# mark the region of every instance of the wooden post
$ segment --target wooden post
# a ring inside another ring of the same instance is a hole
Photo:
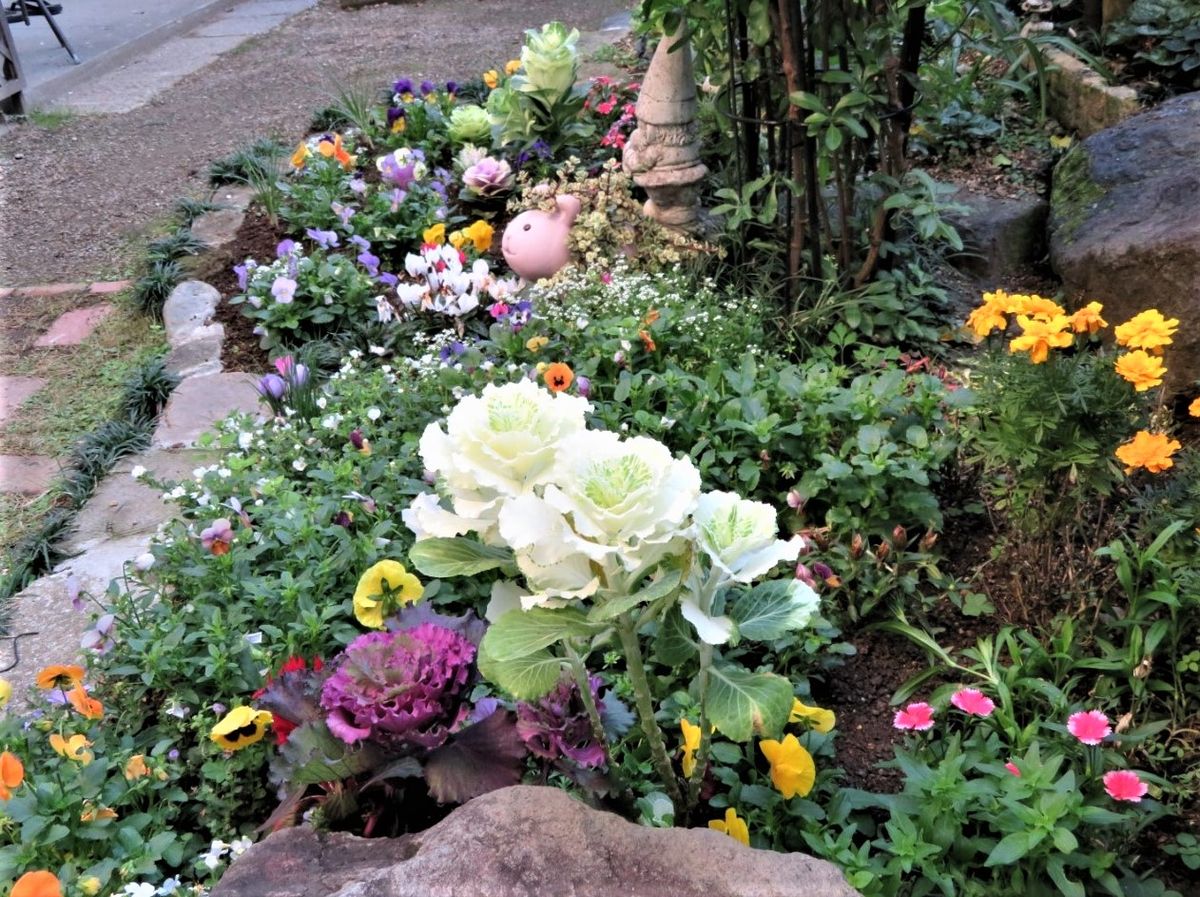
[[[6,17],[0,8],[0,113],[11,115],[19,115],[24,113],[23,93],[25,85],[19,62],[16,46],[9,28]]]

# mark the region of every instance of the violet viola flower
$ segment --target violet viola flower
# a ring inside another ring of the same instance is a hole
[[[423,80],[420,84],[419,88],[422,96],[427,96],[436,90],[436,86],[430,80]]]
[[[458,92],[459,86],[456,81],[447,81],[445,87],[446,93],[453,95]]]
[[[388,272],[381,272],[376,278],[377,282],[393,288],[398,284],[399,280],[397,276]]]
[[[406,199],[407,195],[406,191],[398,187],[393,189],[390,195],[391,204],[390,209],[391,212],[396,212]]]
[[[401,165],[393,156],[386,156],[379,162],[379,168],[383,178],[398,188],[405,189],[411,185],[415,179],[416,160],[405,165]]]
[[[296,290],[298,286],[297,282],[293,279],[288,277],[279,277],[274,282],[271,288],[271,293],[277,303],[282,304],[289,304],[293,302]]]
[[[579,396],[585,398],[589,397],[590,391],[590,378],[581,375],[576,378],[576,385]]]
[[[269,373],[262,377],[256,387],[259,394],[265,398],[276,400],[281,400],[286,390],[286,384],[282,377],[276,374]]]
[[[372,277],[377,275],[380,262],[380,258],[367,250],[365,250],[357,256],[357,260]]]
[[[365,251],[371,248],[370,242],[363,237],[357,234],[354,234],[349,239],[349,243]]]
[[[407,78],[400,78],[395,81],[393,85],[393,92],[400,95],[407,94],[412,94],[414,91],[413,82]]]
[[[239,290],[243,291],[247,290],[249,269],[245,263],[234,266],[233,270],[237,277]]]
[[[276,250],[277,258],[283,258],[292,254],[296,246],[295,241],[289,238],[286,238],[277,245]]]
[[[81,649],[91,650],[103,655],[116,644],[112,632],[115,622],[115,616],[111,614],[105,614],[98,618],[94,627],[85,633],[81,640]]]
[[[349,441],[354,448],[359,451],[363,450],[367,443],[360,429],[356,428],[350,432],[348,437]]]
[[[86,608],[86,601],[82,593],[81,583],[78,577],[73,573],[68,575],[65,585],[67,595],[74,610],[81,613]]]
[[[343,227],[347,227],[351,218],[353,217],[356,211],[353,206],[347,206],[337,202],[333,202],[330,206],[331,210],[337,215]]]
[[[333,231],[322,230],[315,228],[307,228],[306,235],[321,247],[325,249],[339,246],[339,239],[337,233]]]
[[[388,128],[392,129],[397,121],[406,119],[406,112],[403,108],[391,106],[387,109],[386,118]]]
[[[361,195],[365,194],[367,187],[366,181],[360,177],[355,177],[350,180],[348,187],[351,191],[357,195]]]
[[[220,518],[215,520],[205,529],[201,533],[201,541],[205,549],[215,556],[220,556],[229,553],[234,537],[232,526],[228,518]]]

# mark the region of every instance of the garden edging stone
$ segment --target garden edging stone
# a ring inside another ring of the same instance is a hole
[[[589,807],[557,788],[519,785],[490,792],[463,805],[427,831],[394,839],[364,839],[341,833],[319,833],[306,826],[280,831],[254,846],[231,866],[212,892],[212,897],[528,897],[532,895],[579,897],[855,897],[836,865],[801,854],[751,849],[712,829],[648,828]]]

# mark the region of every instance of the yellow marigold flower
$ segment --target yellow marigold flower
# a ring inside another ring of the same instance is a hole
[[[489,89],[495,89],[499,83],[499,73],[494,69],[483,72],[482,80]]]
[[[1131,348],[1148,350],[1156,354],[1161,354],[1162,347],[1172,343],[1172,337],[1179,324],[1179,320],[1174,318],[1166,319],[1157,309],[1148,309],[1136,315],[1131,319],[1115,328],[1114,333],[1117,344]]]
[[[95,876],[90,876],[79,880],[78,885],[81,892],[86,897],[95,897],[98,893],[101,887],[101,882],[99,878]]]
[[[811,707],[804,704],[798,699],[794,699],[792,709],[789,716],[789,723],[794,724],[804,720],[810,721],[814,730],[822,734],[830,732],[836,726],[836,716],[832,711],[816,707]]]
[[[7,679],[0,678],[0,708],[4,707],[11,699],[13,689],[11,684]]]
[[[699,749],[701,741],[701,728],[683,717],[680,722],[683,741],[682,749],[683,753],[681,764],[685,778],[691,778],[696,765],[696,753]]]
[[[493,227],[484,220],[477,220],[463,231],[465,237],[472,242],[476,251],[480,253],[488,252],[492,244],[494,233]]]
[[[77,665],[65,665],[57,664],[45,667],[37,674],[36,683],[39,688],[46,690],[56,689],[65,690],[73,688],[83,680],[85,673],[82,667]]]
[[[538,335],[527,340],[525,345],[528,351],[535,353],[539,351],[549,343],[549,338],[542,335]]]
[[[81,683],[67,693],[67,698],[71,706],[79,713],[87,719],[100,719],[103,715],[103,706],[101,702],[90,697]]]
[[[1100,329],[1107,326],[1107,322],[1101,317],[1102,304],[1097,302],[1091,302],[1077,310],[1071,317],[1071,327],[1077,333],[1084,333],[1095,334]]]
[[[1115,452],[1116,456],[1125,466],[1125,471],[1128,475],[1138,468],[1143,468],[1152,473],[1158,473],[1173,466],[1172,455],[1181,448],[1181,443],[1162,433],[1151,433],[1142,429],[1131,440],[1118,447]]]
[[[505,65],[505,74],[511,76],[520,70],[522,64],[520,59],[510,59]]]
[[[760,749],[770,764],[770,773],[773,784],[786,800],[798,795],[804,797],[810,792],[815,782],[816,773],[815,764],[811,755],[799,742],[795,735],[789,733],[782,741],[772,740],[764,740],[760,742]]]
[[[311,155],[311,151],[305,142],[302,141],[290,158],[290,162],[291,166],[298,169],[303,168],[307,160]]]
[[[1050,347],[1063,348],[1072,345],[1073,337],[1070,332],[1064,332],[1071,322],[1065,315],[1059,314],[1044,320],[1023,315],[1018,315],[1018,322],[1023,331],[1022,335],[1013,339],[1010,343],[1010,352],[1029,351],[1031,362],[1038,364],[1046,362]]]
[[[24,767],[19,757],[9,751],[4,751],[0,756],[0,801],[8,801],[12,796],[12,792],[24,782]]]
[[[124,773],[126,779],[132,781],[150,774],[150,770],[145,762],[144,754],[136,754],[131,757],[125,766]]]
[[[982,294],[985,305],[992,305],[1000,311],[1006,314],[1014,314],[1022,311],[1022,303],[1027,297],[1020,295],[1011,295],[1002,290],[997,290],[993,292],[986,292]]]
[[[456,250],[461,250],[462,246],[467,242],[467,237],[463,230],[457,230],[449,234],[448,241]]]
[[[271,713],[267,711],[259,711],[249,706],[240,706],[228,712],[210,731],[210,739],[227,751],[235,751],[253,744],[263,738],[272,719]]]
[[[747,823],[738,817],[735,809],[731,807],[726,809],[724,820],[711,820],[708,824],[708,828],[724,833],[744,845],[749,847],[749,833]]]
[[[1200,396],[1191,402],[1188,407],[1188,415],[1195,417],[1200,417]],[[1,702],[0,706],[2,706]]]
[[[61,756],[75,761],[87,766],[94,758],[94,753],[86,749],[93,745],[83,734],[74,734],[65,738],[60,734],[56,732],[50,735],[49,740],[51,747]]]
[[[435,245],[440,245],[445,242],[446,232],[445,224],[439,222],[424,230],[422,239],[424,244]]]
[[[1012,297],[1015,313],[1037,318],[1050,319],[1065,315],[1065,311],[1060,305],[1049,299],[1036,295],[1021,295]]]
[[[987,337],[993,330],[1003,330],[1007,327],[1008,321],[1001,306],[997,303],[987,302],[972,311],[965,322],[965,326],[969,329],[979,338]]]
[[[419,579],[407,571],[402,564],[394,560],[383,560],[373,565],[360,577],[353,598],[354,612],[357,620],[367,628],[384,629],[384,614],[389,614],[399,606],[416,602],[422,597],[424,589]]]
[[[1115,362],[1115,369],[1120,376],[1132,384],[1137,392],[1142,392],[1162,384],[1165,370],[1162,359],[1141,349],[1122,354]]]

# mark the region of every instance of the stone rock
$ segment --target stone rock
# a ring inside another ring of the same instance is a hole
[[[210,248],[220,247],[233,242],[245,218],[244,212],[235,208],[226,208],[203,213],[194,220],[191,227],[192,234]]]
[[[173,346],[186,342],[198,335],[196,333],[210,323],[220,299],[220,294],[215,288],[201,281],[184,281],[176,286],[164,304],[162,315],[168,341]]]
[[[246,186],[223,185],[214,191],[213,200],[221,205],[244,212],[249,208],[255,196],[255,191],[252,187]]]
[[[1137,113],[1141,107],[1135,90],[1129,87],[1108,85],[1099,74],[1073,55],[1055,48],[1043,51],[1047,68],[1047,108],[1051,115],[1062,124],[1086,137],[1112,126]]]
[[[47,383],[43,378],[0,375],[0,422],[7,420],[23,403],[41,389]]]
[[[12,455],[0,455],[0,492],[28,495],[40,495],[47,490],[60,469],[59,462],[52,458],[32,456]]]
[[[105,319],[115,311],[115,307],[108,302],[89,307],[71,310],[63,314],[53,322],[49,330],[35,341],[34,345],[41,348],[78,345],[85,341]]]
[[[222,369],[221,351],[225,328],[220,324],[211,324],[196,329],[188,341],[174,346],[168,354],[166,361],[167,371],[181,378],[219,373]]]
[[[1115,326],[1150,306],[1183,322],[1165,356],[1168,388],[1179,389],[1200,376],[1200,331],[1191,325],[1200,309],[1200,184],[1200,92],[1171,99],[1158,107],[1090,137],[1068,153],[1055,169],[1050,214],[1050,252],[1052,265],[1070,292],[1104,304],[1104,317]]]
[[[955,268],[984,280],[989,288],[1003,285],[1002,280],[1038,261],[1045,253],[1045,226],[1049,210],[1049,203],[1041,197],[1003,198],[961,189],[947,199],[968,207],[966,213],[948,213],[945,219],[957,229],[964,242],[964,251],[952,260]]]
[[[491,792],[456,809],[445,819],[425,832],[390,840],[366,840],[343,834],[321,834],[304,827],[274,834],[239,858],[211,893],[216,897],[598,897],[856,897],[836,866],[798,853],[784,854],[746,848],[725,835],[706,829],[655,829],[638,826],[612,814],[593,810],[556,788],[517,786]]]
[[[152,447],[166,449],[194,446],[199,437],[232,412],[237,411],[254,414],[260,411],[259,395],[256,389],[258,378],[249,373],[218,373],[208,375],[187,377],[174,390],[160,419],[152,441]]]

